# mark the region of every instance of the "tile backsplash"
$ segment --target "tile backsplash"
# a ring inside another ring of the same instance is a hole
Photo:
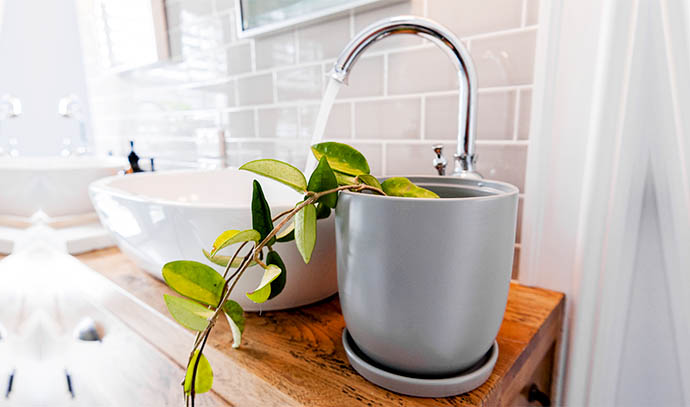
[[[349,39],[368,24],[385,17],[406,14],[425,16],[440,22],[459,35],[469,49],[476,66],[479,84],[477,133],[478,169],[486,177],[508,181],[523,189],[528,135],[536,33],[538,22],[538,0],[410,0],[347,15],[271,35],[250,39],[237,39],[233,0],[166,0],[172,61],[123,73],[110,72],[101,65],[97,26],[93,21],[93,1],[79,0],[80,28],[86,60],[94,136],[99,150],[126,153],[129,139],[134,139],[140,155],[157,157],[162,166],[195,167],[214,162],[200,142],[224,130],[229,165],[236,166],[249,159],[271,157],[287,160],[300,167],[304,165],[315,119],[327,81],[326,74]],[[457,129],[457,75],[447,56],[432,44],[415,36],[388,37],[368,50],[354,67],[348,87],[341,89],[327,126],[326,139],[345,140],[365,153],[377,175],[433,174],[431,144],[445,143],[449,162],[455,149]]]

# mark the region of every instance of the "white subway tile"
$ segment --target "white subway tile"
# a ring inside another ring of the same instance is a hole
[[[442,139],[457,140],[458,128],[458,95],[446,95],[444,96],[431,96],[426,98],[425,127],[425,139]]]
[[[355,138],[360,139],[415,139],[419,138],[420,132],[420,99],[416,98],[411,99],[381,100],[355,103]]]
[[[267,108],[258,110],[258,136],[262,138],[290,138],[295,139],[298,135],[298,123],[297,108],[292,107],[286,108]]]
[[[463,37],[475,34],[504,30],[519,27],[521,23],[522,11],[522,0],[468,0],[458,1],[452,0],[448,1],[428,0],[428,7],[429,17],[445,25],[457,35]]]
[[[226,64],[226,73],[229,75],[234,75],[251,71],[251,52],[249,43],[244,43],[236,45],[227,48],[224,56]]]
[[[336,19],[298,29],[297,34],[299,53],[298,58],[300,62],[308,62],[337,57],[348,42],[350,38],[350,24],[349,17],[343,17]]]
[[[239,105],[244,105],[265,104],[273,102],[273,81],[272,76],[270,73],[236,79],[237,83],[238,101]]]
[[[324,140],[337,139],[347,139],[351,138],[351,111],[349,103],[335,103],[331,109],[325,131]],[[316,120],[320,107],[320,105],[300,106],[300,137],[307,139],[311,139],[313,135]]]
[[[509,140],[513,138],[514,131],[515,115],[516,91],[484,92],[478,94],[477,115],[477,139],[482,140]]]
[[[230,81],[230,82],[207,86],[198,89],[200,96],[200,104],[194,107],[200,109],[206,108],[221,109],[235,106],[235,85],[234,81]]]
[[[256,136],[255,127],[254,114],[254,110],[245,110],[236,112],[226,113],[226,137],[231,138],[251,138]]]
[[[486,145],[478,144],[476,150],[478,155],[477,164],[477,169],[483,177],[487,179],[507,182],[514,185],[524,192],[524,182],[526,163],[527,147],[522,145]]]
[[[531,84],[533,80],[533,71],[536,36],[536,29],[500,35],[473,40],[471,46],[471,54],[474,61],[478,77],[479,87],[505,86],[512,85]]]
[[[388,93],[393,94],[400,94],[458,89],[457,71],[446,53],[436,47],[391,53],[388,57]]]
[[[527,0],[526,13],[526,17],[525,21],[526,25],[534,25],[538,24],[539,16],[539,0]]]
[[[222,12],[234,8],[234,0],[214,0],[214,8],[216,12]],[[234,24],[234,21],[230,22]]]
[[[264,69],[278,67],[282,67],[296,63],[296,45],[294,32],[291,31],[271,36],[258,38],[255,41],[256,65],[257,69]]]
[[[376,56],[372,57],[361,57],[353,68],[348,79],[348,83],[342,86],[337,97],[339,99],[369,96],[379,96],[383,95],[384,83],[384,60],[383,56]],[[328,63],[325,67],[325,71],[329,72],[334,64]]]
[[[402,15],[410,15],[423,16],[424,12],[424,0],[412,0],[401,2],[355,13],[354,18],[354,31],[353,35],[355,35],[373,23],[382,19]],[[405,34],[401,34],[387,37],[368,48],[365,52],[375,52],[397,48],[418,45],[425,41],[421,38],[416,36]]]
[[[320,64],[315,66],[303,67],[278,71],[276,78],[276,88],[278,101],[302,100],[307,99],[320,99],[322,94],[322,88],[323,74]]]
[[[518,123],[518,139],[522,140],[526,140],[529,138],[530,126],[531,115],[532,99],[532,89],[524,89],[520,91],[520,101]]]

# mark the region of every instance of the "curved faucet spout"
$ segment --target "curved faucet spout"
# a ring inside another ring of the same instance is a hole
[[[341,83],[346,83],[350,72],[358,58],[366,48],[380,40],[391,35],[400,34],[414,34],[432,41],[447,53],[453,62],[458,72],[459,91],[458,134],[458,140],[455,169],[453,175],[464,177],[482,178],[474,169],[476,160],[475,145],[476,119],[476,98],[477,82],[475,70],[469,52],[451,31],[437,23],[428,19],[412,16],[401,16],[381,20],[371,25],[355,36],[340,54],[330,75]]]

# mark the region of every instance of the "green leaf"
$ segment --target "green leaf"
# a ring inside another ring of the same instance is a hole
[[[338,171],[334,171],[337,181],[339,186],[350,185],[355,185],[359,184],[359,183],[356,178],[356,177],[345,174]]]
[[[279,242],[288,242],[294,240],[294,232],[295,226],[294,221],[289,223],[287,227],[282,231],[276,235],[276,240]]]
[[[281,270],[280,275],[276,279],[272,281],[270,285],[271,289],[270,293],[269,300],[273,298],[282,292],[286,284],[286,268],[284,263],[276,251],[269,251],[266,260],[267,264],[272,265],[278,266]]]
[[[352,147],[346,144],[335,142],[324,142],[312,146],[311,149],[315,157],[320,160],[324,156],[327,158],[331,168],[349,175],[370,174],[370,169],[366,159],[361,153]]]
[[[357,180],[361,181],[361,183],[383,190],[382,186],[379,182],[378,179],[371,175],[367,174],[362,174],[357,176]]]
[[[324,219],[328,218],[330,216],[331,210],[330,208],[320,203],[316,205],[316,216],[317,220]]]
[[[216,255],[212,256],[209,252],[204,249],[202,249],[203,254],[207,259],[213,263],[222,267],[226,267],[232,256]],[[231,266],[233,268],[238,268],[244,259],[243,255],[236,257]],[[257,262],[251,261],[248,267],[255,266]]]
[[[264,272],[264,274],[261,281],[257,287],[254,291],[250,293],[246,293],[246,296],[251,300],[256,303],[262,303],[266,301],[270,297],[271,291],[271,287],[270,283],[276,279],[280,275],[281,271],[280,267],[273,265],[268,265]]]
[[[307,186],[307,182],[305,177],[301,171],[293,166],[284,162],[272,159],[261,159],[246,163],[239,168],[241,170],[246,170],[271,178],[291,187],[297,191],[302,193],[306,192]]]
[[[297,247],[305,262],[305,263],[309,263],[316,241],[316,207],[312,204],[308,204],[295,215],[295,238]]]
[[[209,362],[203,354],[199,355],[199,351],[197,349],[191,359],[187,368],[184,384],[184,390],[185,394],[191,394],[191,385],[194,367],[198,358],[199,362],[194,382],[194,394],[200,394],[208,391],[211,389],[213,382],[213,372]]]
[[[384,181],[382,184],[383,191],[388,195],[401,197],[424,198],[439,198],[438,195],[431,191],[417,186],[408,179],[403,177],[393,177]]]
[[[316,168],[309,179],[308,187],[308,191],[317,192],[321,192],[337,188],[338,186],[338,182],[333,171],[329,165],[326,157],[322,155]],[[335,192],[319,198],[318,202],[322,203],[330,208],[335,208],[337,201],[337,192]]]
[[[219,273],[209,266],[195,261],[174,261],[168,263],[163,266],[162,273],[163,277],[168,285],[174,290],[180,294],[189,298],[208,305],[217,306],[220,300],[225,281]]]
[[[253,193],[251,206],[252,212],[252,228],[260,233],[260,239],[263,241],[270,233],[274,229],[270,208],[266,200],[261,187],[258,181],[254,180],[253,185]],[[275,241],[273,237],[268,243],[268,245],[272,245]]]
[[[245,320],[242,307],[236,302],[232,300],[227,300],[223,306],[223,310],[230,326],[233,336],[233,348],[238,348],[241,343],[242,333],[244,332],[245,324]]]
[[[187,328],[196,331],[201,331],[205,329],[208,324],[208,320],[213,314],[215,312],[194,301],[165,294],[164,297],[167,308],[170,313],[177,322]]]
[[[230,245],[242,242],[251,241],[259,242],[261,239],[261,235],[256,230],[250,229],[245,231],[233,230],[229,230],[224,232],[217,238],[213,244],[213,248],[211,252],[211,256],[215,255],[218,251]]]

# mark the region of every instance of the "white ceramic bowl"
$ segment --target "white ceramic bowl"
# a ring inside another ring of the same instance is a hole
[[[137,174],[106,178],[90,185],[91,198],[103,225],[111,231],[120,249],[141,267],[160,279],[164,263],[176,260],[194,260],[210,265],[203,255],[202,248],[209,250],[216,237],[226,229],[251,229],[251,209],[252,181],[258,178],[274,215],[290,208],[302,199],[301,195],[280,183],[243,171],[227,169],[223,170],[188,170]],[[263,304],[255,304],[246,298],[245,293],[254,290],[264,272],[258,266],[247,270],[231,296],[247,310],[275,310],[307,305],[337,293],[337,281],[335,259],[334,215],[329,218],[318,222],[317,243],[309,265],[305,265],[293,241],[274,245],[287,267],[287,285],[281,294]],[[221,272],[222,267],[214,266]]]
[[[40,211],[53,218],[77,215],[94,212],[88,194],[88,185],[95,180],[116,174],[118,170],[125,168],[125,160],[121,158],[109,157],[18,157],[14,158],[2,157],[0,161],[0,216],[28,218]]]

